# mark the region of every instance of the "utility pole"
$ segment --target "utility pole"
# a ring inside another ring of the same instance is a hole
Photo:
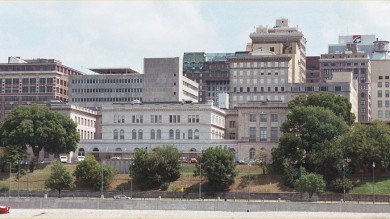
[[[103,188],[103,184],[104,180],[103,176],[104,178],[103,173],[103,160],[101,163],[101,198],[104,199]]]

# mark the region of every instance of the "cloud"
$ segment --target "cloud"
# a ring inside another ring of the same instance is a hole
[[[204,19],[200,15],[199,5],[187,2],[111,2],[71,2],[49,2],[27,3],[22,6],[18,4],[8,4],[5,19],[0,24],[8,27],[9,32],[0,39],[7,44],[0,47],[7,56],[16,54],[30,56],[24,58],[40,58],[36,56],[48,56],[43,58],[55,58],[61,60],[64,64],[74,68],[97,67],[121,67],[126,66],[133,67],[138,70],[142,70],[143,58],[148,57],[181,57],[185,51],[205,51],[220,44],[214,23]],[[17,28],[11,28],[11,20]]]

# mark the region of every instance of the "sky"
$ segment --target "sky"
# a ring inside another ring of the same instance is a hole
[[[128,67],[143,72],[143,58],[182,57],[184,52],[206,52],[210,53],[243,51],[250,40],[249,35],[258,26],[274,27],[276,19],[287,18],[290,26],[298,27],[307,40],[306,49],[308,57],[327,53],[327,44],[337,44],[339,35],[372,34],[383,40],[390,40],[390,26],[388,15],[390,8],[390,1],[286,1],[171,1],[150,1],[0,1],[0,63],[7,63],[9,55],[27,59],[44,58],[53,58],[70,67],[87,73],[89,68]]]

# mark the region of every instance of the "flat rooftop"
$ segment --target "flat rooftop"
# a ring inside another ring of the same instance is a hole
[[[88,69],[96,73],[101,74],[135,74],[140,73],[130,68],[126,67],[124,68],[92,68]]]

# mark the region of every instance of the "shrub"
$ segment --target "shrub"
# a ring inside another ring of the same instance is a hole
[[[168,189],[170,184],[168,183],[163,183],[162,185],[161,183],[160,189],[163,191],[167,191],[167,189]]]
[[[346,192],[350,191],[353,187],[353,183],[352,182],[349,178],[345,178],[345,180],[342,179],[342,178],[338,178],[330,182],[329,187],[328,189],[333,192],[343,193],[344,191],[344,184],[345,186],[345,190]]]

